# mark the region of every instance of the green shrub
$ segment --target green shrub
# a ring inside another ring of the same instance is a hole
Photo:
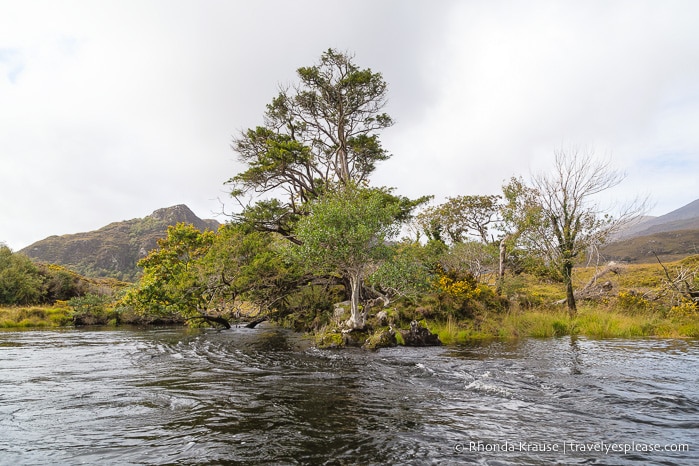
[[[113,319],[117,319],[117,314],[109,306],[111,299],[107,296],[89,293],[83,296],[72,298],[68,301],[68,305],[73,309],[72,320],[75,325],[104,325]]]

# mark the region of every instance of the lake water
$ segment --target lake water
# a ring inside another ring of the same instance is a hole
[[[269,326],[255,329],[209,330],[161,329],[137,330],[0,331],[0,464],[317,464],[340,465],[369,464],[699,464],[699,342],[680,340],[595,340],[566,338],[483,343],[461,348],[392,348],[371,352],[360,350],[316,350],[302,336]]]

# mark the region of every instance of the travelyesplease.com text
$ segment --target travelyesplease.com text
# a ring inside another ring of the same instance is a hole
[[[666,444],[639,442],[607,442],[603,441],[595,442],[577,442],[573,441],[557,442],[535,442],[509,441],[489,443],[481,441],[469,441],[461,443],[455,443],[454,448],[455,453],[496,452],[524,452],[533,453],[540,452],[545,453],[558,452],[564,454],[593,453],[609,455],[614,454],[648,453],[661,452],[689,452],[689,444],[678,443],[674,444]]]

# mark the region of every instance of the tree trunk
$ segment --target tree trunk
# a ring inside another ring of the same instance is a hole
[[[572,276],[573,264],[570,262],[565,262],[563,265],[563,276],[564,282],[566,289],[566,300],[569,314],[572,319],[576,316],[577,310],[576,303],[572,281]]]
[[[227,319],[219,316],[211,316],[207,314],[203,313],[200,315],[192,317],[188,320],[200,319],[210,324],[218,324],[222,326],[227,329],[231,329],[231,326]]]
[[[506,250],[506,246],[505,241],[508,238],[506,237],[500,241],[499,248],[499,266],[497,284],[496,290],[498,295],[502,295],[502,288],[504,279],[505,271]]]
[[[341,114],[338,122],[337,132],[338,144],[339,146],[337,152],[337,174],[342,184],[347,185],[350,180],[349,165],[347,149],[347,144],[345,130],[344,117]],[[342,114],[341,108],[339,113]]]
[[[268,316],[263,316],[263,317],[256,319],[250,322],[245,325],[245,328],[253,329],[259,324],[262,322],[267,320],[268,318]]]
[[[347,322],[347,325],[352,329],[363,329],[365,326],[365,316],[364,311],[360,309],[360,298],[361,278],[359,273],[354,273],[350,275],[351,301],[351,314],[350,318]]]

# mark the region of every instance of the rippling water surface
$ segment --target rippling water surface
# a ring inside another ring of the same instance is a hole
[[[494,464],[699,464],[699,342],[678,340],[590,340],[569,338],[488,343],[461,348],[442,348],[322,351],[312,348],[303,337],[280,329],[270,327],[224,331],[169,329],[147,330],[92,330],[0,332],[0,464]],[[610,451],[624,446],[644,450],[650,444],[677,451]]]

